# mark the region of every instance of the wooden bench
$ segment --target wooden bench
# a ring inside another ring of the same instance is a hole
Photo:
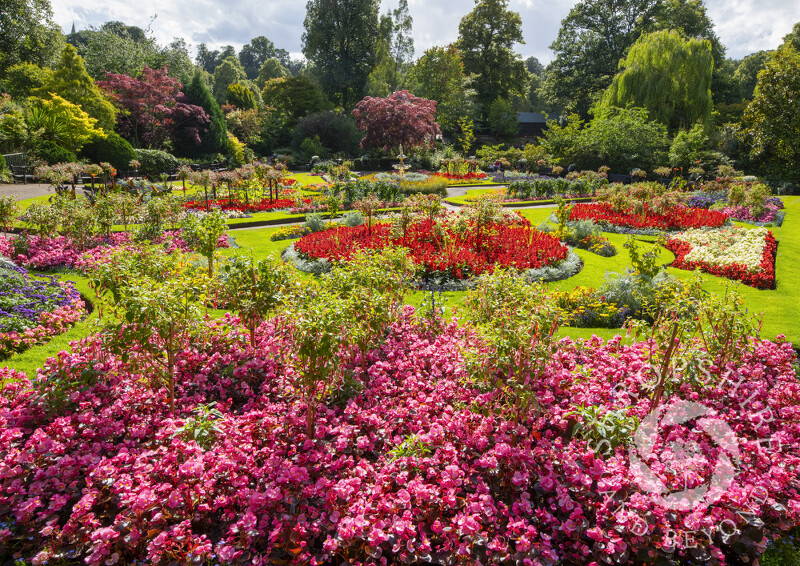
[[[34,175],[34,167],[28,166],[11,165],[10,167],[11,169],[13,178],[15,182],[21,182],[26,185],[28,181],[33,182],[37,181]]]

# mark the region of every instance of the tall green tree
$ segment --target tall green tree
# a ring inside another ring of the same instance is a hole
[[[714,101],[727,104],[739,102],[741,98],[740,90],[733,77],[736,67],[734,63],[725,58],[725,48],[714,30],[714,25],[709,17],[703,0],[661,0],[657,5],[653,19],[648,18],[641,21],[639,28],[643,33],[664,30],[675,30],[685,38],[705,39],[710,41],[714,63],[711,88]]]
[[[401,82],[401,75],[412,61],[414,57],[414,43],[412,35],[413,20],[410,14],[407,0],[399,0],[398,7],[392,11],[392,36],[390,52],[391,57],[395,64],[392,89],[396,90],[399,86]]]
[[[239,61],[234,57],[228,57],[220,63],[214,71],[213,92],[215,98],[220,105],[224,104],[227,99],[228,87],[233,84],[241,82],[247,78],[244,70]]]
[[[542,91],[548,103],[568,111],[577,113],[584,117],[588,116],[590,109],[610,84],[617,70],[618,63],[641,33],[636,23],[652,17],[656,10],[658,0],[583,0],[575,5],[562,21],[557,38],[549,47],[556,55],[548,67]]]
[[[767,63],[773,55],[773,51],[763,51],[763,50],[751,54],[743,58],[736,69],[735,73],[735,77],[739,83],[742,95],[747,100],[752,100],[758,79],[758,73],[765,68]]]
[[[188,55],[188,48],[184,40],[179,38],[164,46],[160,45],[151,33],[136,26],[129,26],[117,21],[104,23],[100,28],[84,30],[68,36],[68,42],[76,47],[79,53],[84,59],[88,73],[95,79],[103,79],[106,72],[138,76],[144,67],[157,68],[167,67],[169,76],[188,83],[194,72],[194,65]]]
[[[274,58],[278,59],[284,65],[288,63],[289,55],[286,50],[276,48],[273,42],[264,36],[259,36],[252,39],[242,47],[238,56],[240,62],[246,74],[248,79],[252,80],[256,79],[263,64],[268,60]]]
[[[796,51],[800,52],[800,21],[794,24],[792,31],[783,38],[784,45],[791,45]]]
[[[267,80],[283,77],[290,75],[288,70],[283,66],[277,58],[269,58],[260,67],[255,83],[259,89],[263,89]]]
[[[0,78],[4,77],[6,69],[21,62],[31,62],[43,67],[49,66],[58,56],[63,46],[64,40],[58,25],[54,22],[51,6],[49,0],[3,0],[0,4]]]
[[[219,50],[210,50],[205,43],[200,43],[197,47],[197,51],[195,59],[195,63],[209,74],[213,74],[214,70],[220,62],[219,57]]]
[[[86,70],[83,59],[77,52],[76,47],[66,43],[59,61],[43,86],[31,92],[35,95],[46,98],[50,93],[54,93],[73,103],[78,105],[91,117],[97,120],[97,126],[105,130],[114,131],[116,116],[116,111],[113,105],[106,97]]]
[[[644,35],[632,46],[626,58],[620,62],[621,73],[616,76],[604,95],[601,104],[603,108],[616,107],[625,108],[630,106],[645,108],[653,119],[665,125],[672,131],[691,128],[696,122],[708,123],[712,112],[711,83],[713,64],[711,45],[708,40],[684,39],[677,31],[665,30]]]
[[[446,47],[435,46],[427,49],[408,72],[409,89],[418,96],[437,101],[437,120],[444,135],[449,137],[460,132],[459,121],[464,120],[472,121],[475,113],[474,90],[471,86],[471,77],[465,75],[463,62],[459,50],[453,45]]]
[[[302,37],[303,53],[314,65],[317,76],[324,91],[334,103],[349,111],[362,97],[368,76],[374,66],[379,37],[379,0],[309,0],[304,25],[305,30]]]
[[[188,145],[184,148],[180,148],[182,155],[197,156],[209,154],[223,153],[227,147],[227,129],[223,113],[202,77],[203,70],[198,69],[189,84],[184,87],[184,93],[189,103],[202,107],[209,118],[209,130],[202,138],[201,146]]]
[[[725,49],[714,30],[714,25],[708,16],[703,0],[661,0],[656,6],[653,18],[642,19],[639,28],[643,33],[672,29],[678,32],[685,38],[707,39],[710,43],[715,64],[719,66],[725,55]]]
[[[745,111],[743,122],[746,126],[743,132],[745,141],[750,148],[750,157],[763,166],[765,172],[776,179],[800,182],[800,53],[788,42],[777,50],[759,74],[754,98]]]
[[[483,118],[487,119],[490,104],[497,98],[509,99],[513,95],[525,96],[528,79],[525,65],[520,56],[512,50],[513,45],[523,42],[520,14],[507,9],[507,0],[476,0],[476,5],[472,12],[463,17],[459,25],[459,38],[456,45],[460,51],[466,73],[478,75],[479,79],[475,82],[476,96]]]
[[[328,109],[329,104],[319,86],[304,76],[284,77],[268,80],[262,92],[263,102],[273,108],[281,114],[288,129],[293,128],[297,121],[310,114],[319,112]]]

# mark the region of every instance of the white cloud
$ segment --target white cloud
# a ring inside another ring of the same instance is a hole
[[[79,30],[100,25],[106,21],[116,20],[146,28],[155,14],[151,28],[158,41],[165,44],[175,37],[183,37],[192,46],[205,41],[212,49],[229,43],[237,49],[254,37],[264,35],[274,42],[276,46],[294,53],[300,53],[306,0],[289,0],[282,2],[254,2],[250,0],[139,0],[133,3],[126,0],[106,0],[101,3],[81,4],[71,0],[51,0],[56,21],[68,32],[73,22]],[[800,5],[794,0],[706,0],[708,12],[730,57],[739,58],[758,50],[775,48],[800,18]],[[553,58],[549,46],[556,37],[561,21],[576,2],[568,0],[510,0],[509,8],[519,12],[522,18],[525,44],[516,47],[523,57],[534,55],[545,63]],[[409,9],[413,19],[416,56],[433,45],[446,45],[457,40],[459,22],[475,5],[474,0],[454,0],[447,2],[433,2],[429,0],[409,0]],[[381,14],[397,6],[397,0],[382,0]]]

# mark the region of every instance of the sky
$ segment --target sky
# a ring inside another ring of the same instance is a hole
[[[211,50],[230,43],[238,49],[253,37],[264,35],[277,46],[300,58],[306,0],[265,1],[237,0],[106,0],[100,2],[78,2],[74,0],[51,0],[56,22],[68,33],[73,23],[78,30],[116,20],[145,29],[149,26],[157,40],[164,45],[176,37],[183,37],[191,47],[204,42]],[[707,12],[714,23],[716,32],[727,49],[727,56],[738,60],[755,51],[775,48],[796,22],[800,22],[800,3],[796,0],[706,0]],[[577,1],[571,0],[509,0],[509,8],[521,14],[525,43],[514,48],[525,58],[533,55],[545,64],[554,58],[549,46],[556,38],[561,21]],[[409,8],[413,21],[413,33],[417,58],[430,46],[450,44],[457,39],[459,20],[474,8],[475,0],[409,0]],[[381,14],[396,7],[397,0],[382,0]]]

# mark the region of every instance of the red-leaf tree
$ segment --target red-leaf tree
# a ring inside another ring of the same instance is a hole
[[[385,153],[402,145],[405,150],[420,146],[432,146],[437,135],[441,134],[439,126],[435,121],[436,101],[414,96],[405,90],[395,92],[386,98],[372,97],[365,97],[355,108],[352,113],[356,117],[358,128],[366,134],[361,143],[362,148],[381,148]]]
[[[181,92],[181,82],[167,75],[167,68],[155,69],[145,66],[139,78],[123,74],[106,73],[106,80],[96,82],[100,87],[107,92],[117,106],[125,112],[118,113],[117,126],[120,133],[129,139],[136,147],[160,148],[168,137],[186,137],[199,143],[200,135],[209,122],[208,116],[201,107],[187,104]]]

